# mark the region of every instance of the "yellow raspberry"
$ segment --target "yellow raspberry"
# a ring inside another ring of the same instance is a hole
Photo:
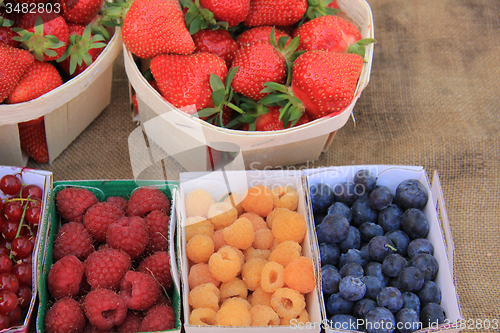
[[[238,255],[238,258],[239,256],[241,266],[239,271],[238,274],[241,273],[241,270],[243,266],[245,263],[245,256],[242,250],[241,250],[237,248],[233,247],[233,248]]]
[[[253,307],[250,310],[251,322],[251,326],[274,326],[280,324],[280,320],[278,315],[270,306],[262,305],[251,306]]]
[[[298,195],[294,188],[290,186],[282,186],[273,188],[272,192],[273,196],[273,202],[275,207],[280,207],[288,209],[292,211],[296,210],[298,206]]]
[[[273,219],[272,228],[272,232],[277,241],[281,243],[286,240],[292,240],[300,243],[304,240],[307,230],[307,225],[306,221],[303,216],[295,212],[290,211],[281,214],[277,216]]]
[[[207,217],[208,210],[211,205],[215,202],[211,194],[206,191],[201,189],[198,189],[191,192],[186,196],[185,201],[185,209],[187,218],[198,216]]]
[[[216,279],[210,272],[208,264],[204,263],[199,263],[192,266],[189,271],[188,280],[189,289],[193,289],[199,285],[207,283],[212,283],[218,288],[221,282]]]
[[[288,287],[296,290],[304,294],[308,293],[314,290],[316,286],[315,274],[313,264],[311,260],[306,257],[302,256],[289,263],[285,269],[285,283]]]
[[[231,225],[223,229],[224,239],[228,245],[238,248],[243,250],[251,246],[255,238],[254,232],[252,224],[249,219],[242,217],[244,218],[239,218]]]
[[[258,287],[248,298],[248,299],[252,306],[259,305],[264,305],[271,306],[271,299],[273,294],[265,292],[261,287]]]
[[[250,326],[251,322],[250,311],[250,305],[246,300],[239,298],[230,298],[223,302],[220,308],[215,317],[216,325],[225,326]]]
[[[253,243],[252,246],[253,247],[260,250],[266,250],[272,247],[274,243],[275,238],[274,237],[271,230],[266,227],[264,228],[259,230],[255,232],[255,238]]]
[[[238,210],[238,215],[241,215],[244,211],[244,210],[241,204],[242,200],[242,195],[236,192],[229,192],[224,195],[220,198],[219,198],[218,202],[225,202],[229,203]]]
[[[297,291],[289,288],[283,287],[285,288],[280,288],[275,291],[271,299],[271,306],[281,318],[294,318],[298,316],[305,307],[305,299],[303,295]]]
[[[215,231],[213,236],[214,246],[214,250],[217,251],[222,247],[227,245],[227,244],[224,239],[223,233],[223,229],[218,229],[220,230]]]
[[[215,253],[211,256],[208,262],[209,267],[210,271],[214,277],[218,280],[222,282],[226,282],[232,279],[237,276],[240,271],[241,267],[241,258],[236,249],[226,245],[221,248]]]
[[[245,195],[242,202],[242,206],[246,212],[254,213],[262,217],[266,217],[274,208],[273,197],[272,192],[270,188],[262,185],[258,185],[249,189]]]
[[[281,318],[280,323],[280,325],[293,325],[304,324],[310,323],[310,317],[306,309],[303,309],[300,313],[298,317],[288,318]]]
[[[294,241],[285,241],[278,244],[271,252],[269,259],[269,261],[273,261],[278,263],[285,267],[292,261],[300,257],[301,255],[302,248],[300,244]]]
[[[222,303],[227,299],[233,297],[239,297],[243,299],[247,299],[248,294],[248,290],[244,282],[236,277],[231,280],[227,282],[221,284],[220,289],[220,294]]]
[[[188,295],[188,302],[190,306],[194,309],[201,308],[209,308],[215,311],[219,310],[220,291],[214,284],[210,283],[206,283],[198,286],[191,290]]]
[[[200,216],[190,217],[185,220],[185,234],[186,242],[188,242],[193,236],[197,234],[206,235],[212,237],[214,233],[214,228],[211,222],[205,218]]]
[[[254,213],[245,213],[240,216],[241,217],[239,218],[244,217],[250,220],[252,223],[254,230],[255,231],[259,230],[265,227],[267,227],[267,223],[266,222],[263,218],[258,215]]]
[[[210,206],[208,210],[208,217],[211,222],[214,226],[215,230],[222,229],[229,226],[235,222],[238,216],[236,208],[232,207],[230,203],[221,202],[219,203],[215,203]]]
[[[195,263],[207,262],[212,254],[214,253],[214,244],[212,239],[210,236],[197,234],[193,236],[187,244],[186,249],[186,254],[189,259]]]
[[[271,251],[269,250],[261,250],[253,248],[254,247],[250,247],[245,250],[244,249],[245,260],[247,261],[253,258],[260,258],[268,260],[270,256]]]
[[[206,326],[207,325],[214,325],[215,323],[215,317],[217,312],[212,309],[208,308],[198,308],[192,310],[189,316],[189,324],[194,325]]]
[[[261,282],[261,287],[265,292],[272,293],[276,291],[279,288],[283,287],[285,283],[284,280],[284,270],[283,266],[278,263],[269,261],[262,269]]]
[[[245,283],[248,289],[253,291],[260,287],[262,270],[268,260],[258,258],[254,258],[249,260],[243,265],[241,275],[242,275],[242,279]]]
[[[266,220],[267,225],[269,229],[272,229],[273,220],[278,216],[284,213],[289,211],[288,209],[280,207],[276,207],[267,215]]]

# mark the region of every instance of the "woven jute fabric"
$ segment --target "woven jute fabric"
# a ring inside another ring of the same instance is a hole
[[[422,0],[418,1],[396,0],[371,0],[376,40],[370,82],[355,106],[352,119],[338,131],[329,149],[320,156],[319,160],[295,167],[307,166],[312,167],[338,165],[383,164],[424,165],[431,179],[434,170],[439,171],[455,246],[455,277],[463,318],[478,320],[500,320],[500,228],[499,213],[500,191],[500,118],[499,113],[500,97],[500,2],[496,0]],[[134,177],[130,161],[129,138],[138,125],[131,120],[128,91],[128,83],[121,54],[114,64],[112,102],[92,124],[50,165],[42,165],[30,161],[28,166],[53,171],[55,180],[86,179],[130,179]],[[163,173],[165,169],[182,170],[175,162],[164,162],[145,171],[141,176],[146,178]]]

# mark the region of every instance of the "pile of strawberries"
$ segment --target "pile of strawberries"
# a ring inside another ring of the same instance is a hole
[[[170,200],[156,187],[140,187],[133,192],[129,199],[113,196],[100,203],[95,195],[85,188],[67,187],[57,193],[56,198],[57,210],[64,223],[58,231],[54,242],[53,255],[55,262],[51,267],[47,277],[47,286],[53,300],[46,314],[44,324],[46,332],[69,332],[98,331],[141,332],[169,330],[175,327],[175,316],[169,296],[173,287],[168,250],[169,244],[168,239]]]
[[[226,1],[208,0],[136,0],[129,8],[123,22],[123,41],[128,50],[139,58],[151,59],[150,68],[144,75],[150,84],[170,103],[181,110],[218,126],[235,129],[264,131],[279,130],[306,123],[319,118],[333,116],[345,110],[353,100],[357,82],[363,68],[365,48],[374,39],[361,39],[360,31],[338,8],[335,0],[230,0]],[[136,95],[133,99],[137,110]]]

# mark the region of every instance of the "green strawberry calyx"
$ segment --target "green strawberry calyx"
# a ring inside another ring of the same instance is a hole
[[[306,110],[301,100],[295,97],[290,87],[273,82],[268,82],[264,84],[265,88],[260,93],[270,93],[261,99],[258,103],[268,106],[280,106],[279,110],[280,114],[279,119],[283,122],[284,128],[294,127]]]
[[[94,29],[99,28],[99,26],[108,26],[112,27],[117,26],[122,26],[129,9],[134,0],[115,0],[111,1],[105,1],[105,6],[101,11],[102,15],[96,20],[94,25]]]
[[[299,27],[308,20],[311,20],[318,17],[330,15],[335,15],[341,11],[339,9],[327,7],[334,0],[307,0],[307,8],[306,12],[299,22],[297,23],[297,27]]]
[[[241,109],[244,110],[244,113],[239,115],[229,122],[225,127],[235,129],[242,127],[240,126],[248,122],[249,126],[249,131],[256,131],[256,121],[259,116],[268,113],[269,109],[264,105],[250,98],[243,96],[238,95],[238,104]]]
[[[378,42],[375,39],[371,38],[365,38],[359,40],[355,43],[350,45],[347,52],[350,53],[354,53],[364,57],[366,48],[364,47],[367,45]]]
[[[185,14],[185,20],[186,26],[190,33],[192,35],[201,30],[209,28],[213,30],[221,29],[228,29],[228,23],[224,21],[216,21],[213,13],[209,9],[204,8],[200,5],[199,0],[191,1],[193,0],[180,0],[180,2],[184,8],[189,8]]]

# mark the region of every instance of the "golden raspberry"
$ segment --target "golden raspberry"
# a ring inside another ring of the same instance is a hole
[[[201,189],[198,189],[191,192],[186,196],[185,201],[185,209],[187,217],[193,217],[198,216],[207,217],[207,213],[209,208],[214,202],[212,195],[206,191]]]
[[[236,298],[230,298],[223,302],[219,310],[216,315],[215,319],[216,325],[225,326],[250,326],[251,322],[250,311],[251,305],[245,300],[238,297]]]
[[[284,270],[283,266],[278,263],[269,261],[262,269],[261,282],[261,287],[265,292],[272,293],[276,291],[279,288],[283,287],[285,283],[284,280]]]
[[[225,202],[218,202],[220,203],[215,203],[210,206],[208,210],[208,217],[214,226],[215,230],[222,229],[229,226],[235,222],[238,216],[237,210],[229,203]]]
[[[245,213],[240,216],[241,217],[239,218],[244,217],[250,220],[252,223],[254,230],[255,231],[256,231],[265,227],[267,227],[267,223],[266,222],[263,218],[258,215],[254,213]]]
[[[288,318],[281,318],[280,323],[280,325],[293,325],[304,324],[310,323],[310,317],[306,309],[303,309],[300,313],[298,317]]]
[[[212,283],[218,288],[221,282],[216,279],[210,272],[208,264],[204,263],[199,263],[192,266],[189,271],[188,280],[189,289],[193,289],[199,285],[207,283]]]
[[[268,260],[270,256],[271,251],[269,250],[261,250],[253,248],[254,247],[250,247],[245,250],[244,249],[245,260],[247,261],[253,258],[260,258]]]
[[[251,322],[251,326],[272,326],[279,325],[280,321],[279,317],[275,311],[269,306],[263,305],[252,306],[250,310]]]
[[[227,298],[236,297],[234,296],[239,297],[243,299],[247,299],[248,294],[248,290],[244,282],[240,279],[236,277],[231,280],[227,282],[221,284],[220,289],[221,301],[224,302]]]
[[[249,189],[244,197],[242,202],[242,206],[246,212],[254,213],[262,217],[265,217],[274,209],[273,196],[270,188],[262,185],[258,185]]]
[[[245,283],[248,289],[253,291],[260,287],[262,270],[266,264],[268,260],[257,258],[252,258],[245,263],[242,268],[242,279]]]
[[[294,318],[298,316],[305,307],[305,299],[303,295],[297,291],[289,288],[284,287],[279,289],[275,291],[271,299],[271,306],[281,318]]]
[[[210,283],[206,283],[198,286],[191,290],[188,295],[188,302],[190,306],[194,309],[201,308],[209,308],[215,311],[219,309],[220,292],[218,288],[214,284]]]
[[[255,238],[253,243],[252,246],[253,247],[260,250],[266,250],[272,247],[274,243],[275,238],[274,237],[271,230],[269,228],[265,227],[265,228],[259,230],[255,232]]]
[[[227,245],[226,241],[224,239],[223,233],[223,229],[218,229],[220,230],[215,231],[213,236],[214,246],[214,250],[217,251],[222,247]]]
[[[244,210],[241,204],[242,200],[242,195],[236,192],[229,192],[224,195],[220,198],[219,198],[218,202],[225,202],[229,203],[238,210],[238,215],[241,215],[244,211]]]
[[[197,234],[193,236],[187,244],[186,249],[186,254],[189,259],[195,263],[200,263],[208,261],[210,257],[214,252],[214,244],[212,239],[210,236]]]
[[[243,250],[251,246],[255,238],[254,232],[252,224],[249,219],[242,217],[244,218],[239,218],[231,225],[223,229],[224,239],[228,245],[238,248]]]
[[[314,290],[316,285],[315,274],[313,264],[309,258],[302,256],[290,262],[285,269],[285,283],[288,287],[296,290],[301,293],[305,294]]]
[[[302,248],[300,244],[294,241],[285,241],[278,244],[270,254],[269,261],[273,261],[278,263],[285,267],[292,261],[300,257]]]
[[[258,287],[248,298],[248,299],[252,306],[259,305],[264,305],[271,306],[271,299],[273,294],[265,292],[261,287]]]
[[[215,323],[215,319],[216,313],[217,312],[212,309],[208,308],[200,308],[196,309],[193,309],[190,314],[189,317],[189,324],[194,325],[200,325],[204,326],[209,325],[214,325]]]
[[[185,220],[185,234],[186,242],[188,242],[194,235],[199,234],[206,235],[212,237],[214,233],[214,228],[211,222],[205,218],[200,216],[190,217]]]
[[[245,257],[243,251],[237,248],[233,247],[233,248],[238,255],[238,258],[239,256],[241,266],[239,271],[238,274],[241,273],[242,268],[245,263]]]
[[[226,245],[221,248],[215,253],[211,256],[208,262],[209,267],[210,271],[215,278],[221,282],[225,282],[229,281],[238,275],[242,266],[241,262],[241,258],[235,248]]]
[[[301,243],[304,239],[307,229],[307,225],[306,221],[303,216],[296,212],[288,211],[290,212],[285,212],[277,216],[273,219],[272,226],[272,232],[277,241],[281,243],[286,240],[292,240]]]
[[[288,209],[292,211],[296,210],[298,206],[298,195],[294,188],[290,186],[282,186],[273,188],[272,192],[273,196],[273,202],[275,207],[280,207]]]
[[[272,229],[272,224],[274,219],[278,216],[284,213],[289,211],[288,209],[280,207],[276,207],[267,215],[266,220],[267,225],[269,229]]]

